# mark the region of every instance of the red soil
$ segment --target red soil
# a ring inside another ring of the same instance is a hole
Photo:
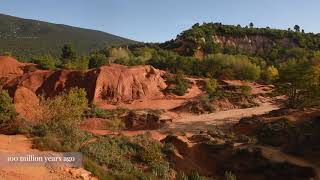
[[[73,87],[84,88],[87,92],[87,97],[91,102],[112,105],[129,103],[135,101],[139,101],[164,98],[163,90],[167,87],[164,79],[162,77],[165,72],[154,68],[150,66],[141,66],[129,67],[115,64],[85,71],[60,70],[54,71],[36,70],[32,72],[28,72],[23,69],[31,64],[21,63],[10,57],[0,57],[0,81],[3,87],[9,90],[10,95],[14,98],[14,103],[16,104],[17,112],[22,116],[30,118],[31,111],[38,101],[36,96],[43,95],[50,97],[54,96]]]

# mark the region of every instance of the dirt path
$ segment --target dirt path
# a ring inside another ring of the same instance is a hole
[[[50,180],[70,180],[79,179],[72,175],[71,171],[67,173],[66,169],[59,168],[45,167],[39,166],[41,167],[13,167],[0,167],[0,179],[7,180],[45,180],[43,179]],[[22,135],[6,136],[8,135],[0,135],[0,153],[11,153],[28,152],[33,153],[40,151],[32,148],[32,144],[30,139]],[[75,170],[79,171],[86,172],[82,168],[78,169],[72,169]]]
[[[238,122],[241,118],[245,117],[249,117],[255,115],[259,115],[267,113],[273,110],[279,109],[279,107],[271,102],[266,102],[259,105],[261,106],[251,108],[241,109],[236,109],[224,111],[217,112],[208,114],[200,115],[185,114],[180,117],[179,119],[174,120],[172,124],[166,129],[168,130],[177,131],[192,132],[200,130],[204,130],[213,125],[218,126],[223,125],[234,124]]]

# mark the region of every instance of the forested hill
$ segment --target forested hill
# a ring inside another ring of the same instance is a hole
[[[281,56],[281,53],[289,49],[296,48],[300,48],[308,50],[320,50],[320,34],[309,33],[305,33],[303,29],[297,25],[287,30],[272,29],[268,27],[264,28],[255,28],[252,23],[248,26],[244,27],[231,25],[224,25],[220,23],[204,23],[203,25],[196,24],[190,29],[183,32],[175,39],[161,44],[161,47],[166,49],[175,51],[181,55],[188,56],[195,56],[199,57],[214,53],[238,54],[255,55],[261,56],[269,59],[268,55],[272,59],[277,58],[277,56]]]
[[[1,14],[0,15],[0,53],[10,52],[13,55],[20,59],[30,58],[33,56],[48,54],[59,57],[63,44],[72,44],[79,54],[88,52],[94,49],[100,49],[106,47],[137,43],[135,41],[120,37],[104,32],[62,25],[33,20],[24,19]]]

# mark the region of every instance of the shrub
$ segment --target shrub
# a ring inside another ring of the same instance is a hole
[[[8,51],[7,51],[3,53],[2,52],[3,56],[12,56],[12,52]]]
[[[189,180],[204,180],[205,178],[200,176],[198,172],[192,172],[190,176],[189,175]]]
[[[252,63],[248,60],[240,60],[233,62],[233,69],[236,75],[237,79],[248,80],[258,80],[260,77],[261,70],[260,67]]]
[[[196,171],[192,172],[190,175],[186,175],[184,172],[178,172],[176,176],[176,179],[179,180],[204,180],[205,178],[200,176],[198,173],[199,172],[195,172]]]
[[[176,180],[187,180],[190,178],[183,172],[178,172],[176,176]]]
[[[7,123],[15,119],[17,114],[14,107],[12,98],[9,95],[7,91],[0,89],[0,125]]]
[[[265,81],[269,83],[273,82],[279,78],[279,73],[278,69],[273,66],[269,66],[263,73],[262,76],[264,77],[262,77]]]
[[[85,156],[83,158],[83,164],[85,169],[89,171],[96,176],[101,180],[115,180],[118,178],[108,173],[106,173],[107,170],[95,162],[93,161],[89,158]]]
[[[106,119],[108,118],[108,114],[106,110],[99,108],[94,105],[91,105],[93,106],[89,108],[86,112],[86,116],[96,118],[101,118]]]
[[[109,49],[109,53],[110,57],[109,57],[112,62],[116,60],[117,60],[121,59],[126,60],[130,58],[129,50],[121,47],[119,48],[111,48]]]
[[[96,105],[91,105],[91,107],[87,109],[86,108],[85,115],[86,117],[93,118],[111,119],[117,118],[118,117],[129,111],[126,109],[118,109],[108,110],[102,109],[98,107],[94,106]]]
[[[81,152],[86,156],[94,161],[100,165],[105,166],[109,170],[111,174],[124,177],[130,175],[137,178],[145,178],[151,175],[149,175],[136,166],[137,163],[146,167],[148,172],[152,172],[151,177],[159,177],[165,178],[168,174],[169,169],[169,165],[167,161],[166,161],[162,152],[162,147],[161,143],[155,141],[150,138],[143,136],[139,136],[132,139],[122,136],[107,136],[103,137],[99,137],[94,141],[85,145],[81,148]]]
[[[53,98],[44,99],[43,97],[41,100],[41,104],[43,108],[43,114],[41,124],[35,127],[33,134],[41,137],[35,140],[35,144],[39,147],[45,149],[50,149],[54,148],[55,150],[64,151],[76,151],[84,141],[88,138],[88,134],[85,133],[80,130],[80,122],[87,106],[87,102],[86,93],[83,89],[73,88],[67,93],[63,93],[60,95]]]
[[[83,70],[83,71],[88,69],[89,63],[89,58],[86,56],[79,56],[81,57],[77,57],[75,60],[74,65],[75,63],[75,68],[78,70]]]
[[[263,126],[258,129],[258,139],[260,142],[274,146],[279,146],[283,145],[289,141],[291,136],[293,136],[295,133],[295,128],[290,122],[287,118],[282,118],[274,122],[264,124]]]
[[[54,58],[50,55],[45,55],[47,56],[40,56],[32,58],[32,62],[39,65],[40,67],[40,68],[44,69],[51,70],[55,69],[57,64],[58,64],[58,60]]]
[[[302,60],[300,61],[292,59],[280,65],[280,75],[279,82],[281,83],[278,87],[278,91],[284,94],[288,97],[286,103],[287,107],[291,108],[295,108],[307,106],[320,105],[320,85],[319,87],[320,81],[320,61],[318,60],[311,61],[307,60]]]
[[[155,176],[162,177],[167,177],[169,170],[170,170],[169,165],[164,156],[163,150],[163,145],[159,142],[154,140],[150,137],[146,135],[142,135],[135,137],[134,141],[139,144],[142,148],[139,152],[138,157],[140,157],[143,162],[147,163],[150,168],[151,168],[152,172]]]
[[[216,79],[206,79],[205,82],[205,87],[206,93],[210,95],[210,96],[217,92],[218,88],[218,83]]]
[[[96,54],[92,54],[89,59],[89,68],[95,68],[99,67],[103,65],[105,65],[109,62],[108,61],[107,57],[103,54],[99,53],[94,53]]]
[[[110,131],[111,130],[113,133],[118,132],[123,129],[125,128],[125,124],[124,123],[121,119],[115,118],[114,119],[107,121],[107,125]]]
[[[225,174],[225,179],[228,180],[236,180],[237,179],[235,175],[230,171],[226,171]]]
[[[189,82],[184,76],[183,72],[179,71],[175,77],[176,78],[173,78],[169,76],[167,80],[169,84],[170,84],[166,90],[167,92],[172,93],[179,96],[182,96],[186,94],[188,90],[189,86]]]
[[[175,94],[179,96],[182,96],[186,94],[188,87],[187,89],[187,85],[183,82],[184,81],[178,80],[176,85],[172,92]]]
[[[239,88],[241,95],[248,96],[252,95],[251,94],[252,88],[250,86],[242,85],[244,86],[239,86]]]
[[[200,102],[204,110],[211,113],[212,112],[213,112],[215,108],[214,107],[210,101],[210,98],[207,96],[203,96],[200,98]]]

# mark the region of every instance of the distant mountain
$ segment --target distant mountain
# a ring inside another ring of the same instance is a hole
[[[6,15],[0,14],[0,54],[6,52],[10,52],[19,59],[26,60],[33,56],[46,54],[50,54],[57,57],[60,55],[61,48],[65,44],[72,44],[79,54],[87,53],[92,50],[101,49],[107,46],[126,45],[137,43],[136,41],[131,40],[100,31],[85,29],[64,25],[56,24],[34,20],[24,19]]]

